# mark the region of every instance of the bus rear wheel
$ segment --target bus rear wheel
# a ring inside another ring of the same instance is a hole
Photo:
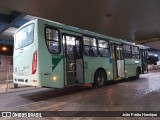
[[[139,79],[140,75],[140,71],[137,67],[136,72],[136,77],[134,78]]]
[[[97,71],[94,78],[94,85],[95,87],[99,87],[104,86],[105,83],[107,78],[106,73],[104,71],[100,70],[101,71]]]

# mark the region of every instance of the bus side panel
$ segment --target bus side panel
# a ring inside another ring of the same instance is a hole
[[[100,57],[99,59],[100,63],[99,61],[100,66],[106,70],[107,80],[113,80],[113,66],[112,61],[113,63],[112,58],[106,58],[105,60],[105,57]]]
[[[139,67],[141,68],[141,64],[142,64],[140,59],[126,59],[125,62],[125,69],[127,72],[126,73],[126,77],[132,77],[136,76],[136,71],[138,66]]]
[[[132,59],[133,63],[134,72],[134,76],[136,76],[136,72],[138,66],[139,67],[141,68],[142,64],[141,66],[142,62],[141,64],[141,59]]]
[[[101,57],[92,57],[84,56],[84,69],[85,83],[93,83],[94,81],[94,77],[95,73],[98,68],[104,68],[102,69],[106,70],[106,72],[107,76],[107,80],[111,80],[113,79],[112,64],[113,63],[109,63],[109,58]],[[111,74],[107,74],[109,71],[110,73]]]
[[[136,75],[136,69],[133,63],[133,60],[131,59],[125,59],[125,65],[126,77],[132,77]]]
[[[40,20],[38,22],[39,27],[38,32],[38,55],[39,59],[38,60],[39,72],[41,75],[40,79],[41,83],[42,86],[45,87],[62,88],[64,87],[64,75],[63,60],[63,56],[62,52],[59,54],[54,55],[50,53],[47,47],[45,40],[45,25],[43,24],[47,24]],[[55,60],[56,58],[57,60]],[[54,62],[56,61],[56,63]],[[58,64],[57,62],[58,61]]]
[[[41,85],[44,87],[60,88],[62,88],[64,87],[64,76],[62,71],[61,70],[62,66],[63,68],[63,60],[60,61],[60,62],[53,71],[50,71],[47,73],[48,72],[44,73],[46,72],[41,73]],[[51,70],[51,67],[50,68]]]

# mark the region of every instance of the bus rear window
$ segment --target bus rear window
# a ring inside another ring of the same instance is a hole
[[[15,38],[15,49],[17,49],[22,48],[31,44],[32,42],[33,44],[34,38],[34,24],[31,24],[21,29],[16,33]]]

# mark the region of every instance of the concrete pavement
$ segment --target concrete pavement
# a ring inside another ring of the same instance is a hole
[[[160,102],[159,104],[160,96],[160,71],[154,71],[154,72],[142,75],[139,80],[129,80],[117,83],[110,84],[105,86],[101,88],[96,89],[85,87],[73,87],[62,89],[54,90],[56,89],[47,89],[43,88],[27,90],[16,92],[10,92],[7,94],[0,94],[0,110],[3,111],[36,111],[74,111],[125,111],[123,112],[132,111],[160,111]],[[100,119],[107,120],[105,119],[116,120],[149,120],[152,118],[140,117],[135,118],[131,117],[111,117],[107,118],[103,117],[88,117],[86,118],[82,116],[77,118],[73,117],[59,117],[50,118],[52,117],[44,118],[36,118],[38,119],[49,120],[53,119],[60,120],[64,119],[71,120],[77,119],[80,120],[89,120],[87,119],[94,120]],[[6,119],[12,120],[17,120],[17,118],[8,118]],[[159,120],[159,118],[154,118],[155,120]]]

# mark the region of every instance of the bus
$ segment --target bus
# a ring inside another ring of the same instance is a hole
[[[73,85],[78,85],[91,84],[98,87],[103,86],[107,81],[116,80],[114,81],[132,77],[139,78],[140,74],[147,72],[147,53],[146,49],[142,46],[136,45],[133,43],[120,39],[103,35],[93,32],[66,25],[48,20],[38,18],[38,19],[30,21],[22,26],[15,32],[14,37],[14,65],[13,80],[15,84],[21,84],[25,85],[46,87],[57,88],[62,88]]]

